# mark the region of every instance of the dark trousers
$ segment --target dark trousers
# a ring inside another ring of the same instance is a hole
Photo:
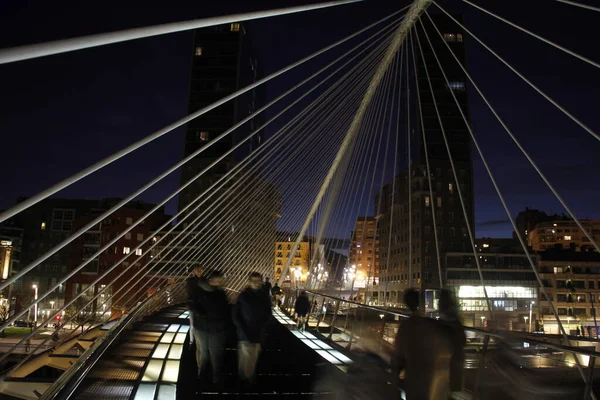
[[[209,366],[212,366],[212,372],[213,382],[216,382],[222,379],[224,360],[224,356],[226,336],[226,332],[210,332],[199,330],[195,328],[193,329],[196,345],[200,347],[201,356],[200,356],[199,373],[203,374],[207,373]]]

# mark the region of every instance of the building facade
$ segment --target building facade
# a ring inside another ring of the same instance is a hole
[[[429,21],[424,20],[425,28],[451,84],[446,84],[432,51],[426,43],[423,48],[425,62],[417,55],[418,90],[423,118],[417,113],[414,138],[413,163],[390,183],[386,184],[376,196],[375,203],[381,205],[381,216],[377,227],[380,244],[380,255],[379,264],[380,276],[378,289],[380,302],[393,307],[401,305],[403,291],[412,286],[420,289],[423,308],[429,309],[434,306],[431,293],[440,286],[438,262],[443,269],[445,253],[470,251],[471,247],[468,235],[467,224],[473,227],[473,179],[470,135],[451,93],[455,94],[463,113],[468,117],[466,82],[464,74],[446,48],[446,43],[451,47],[455,55],[464,63],[464,52],[463,33],[449,20],[436,17],[435,22],[443,33],[443,41]],[[455,168],[456,180],[445,143],[434,103],[434,96]],[[465,203],[466,219],[458,195],[459,187]],[[439,262],[436,250],[434,230],[436,230],[440,253]],[[426,64],[433,87],[432,93],[425,70]],[[425,35],[419,30],[419,41],[427,43]],[[425,153],[428,157],[430,166],[429,176],[426,167]],[[423,129],[427,140],[426,144],[421,140]],[[429,179],[431,181],[433,197],[430,192]]]
[[[155,230],[167,221],[164,210],[160,209],[145,219],[90,262],[67,282],[64,300],[69,301],[82,292],[86,292],[75,305],[82,306],[104,289],[104,291],[97,300],[90,305],[91,311],[107,318],[111,315],[107,311],[121,311],[133,305],[133,297],[138,298],[153,287],[149,277],[141,278],[145,271],[140,272],[151,259],[149,250],[152,240],[135,249],[148,237],[152,237]],[[146,214],[155,205],[141,202],[133,202],[118,210],[75,240],[70,247],[69,270],[74,270],[83,262],[88,260],[103,247],[115,239]],[[98,215],[91,214],[73,220],[73,230],[79,229],[94,219]],[[101,275],[114,266],[118,266],[91,288],[88,287]],[[124,261],[120,262],[123,257],[127,257]]]
[[[552,220],[537,224],[533,230],[528,234],[528,245],[535,251],[544,251],[556,248],[568,249],[576,251],[597,251],[590,241],[575,222],[571,220]],[[580,220],[583,226],[592,237],[597,244],[600,244],[600,220]]]
[[[295,287],[303,287],[308,280],[310,263],[312,255],[312,242],[311,238],[306,237],[301,241],[296,253],[292,255],[293,260],[288,272],[284,279],[290,282]],[[278,281],[282,274],[287,261],[290,256],[295,243],[294,236],[283,237],[278,235],[281,239],[275,242],[274,249],[274,265],[273,282]]]
[[[355,224],[355,228],[351,236],[351,243],[349,251],[350,261],[350,265],[356,266],[356,270],[355,287],[360,288],[370,287],[377,284],[379,276],[379,239],[377,235],[377,222],[375,217],[358,217]]]
[[[447,253],[445,257],[446,287],[454,291],[458,300],[463,321],[466,326],[481,327],[488,327],[498,329],[528,331],[533,330],[537,327],[538,313],[538,290],[539,286],[527,256],[515,246],[510,246],[510,240],[500,239],[477,239],[478,256],[487,294],[487,300],[477,266],[472,252],[455,253],[451,252]],[[533,254],[534,265],[538,263],[538,258]],[[491,304],[493,315],[488,311]]]
[[[598,297],[600,293],[600,254],[596,253],[554,249],[539,253],[539,271],[546,291],[554,305],[565,330],[575,333],[583,327],[585,335],[589,335],[588,328],[593,331],[591,335],[595,335],[595,326],[597,326],[598,304]],[[540,313],[545,333],[559,333],[559,329],[554,315],[549,304],[544,296],[540,294]]]

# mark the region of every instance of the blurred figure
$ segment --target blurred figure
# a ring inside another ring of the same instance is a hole
[[[406,372],[403,388],[406,393],[406,400],[447,400],[449,393],[449,376],[451,352],[451,346],[446,329],[438,322],[418,315],[419,293],[416,289],[408,289],[405,293],[404,300],[411,312],[412,316],[402,323],[395,339],[395,353],[392,360],[395,377],[402,371]]]
[[[212,271],[208,276],[206,280],[199,281],[200,288],[195,302],[196,306],[196,312],[194,318],[193,332],[196,339],[197,346],[201,348],[201,357],[198,374],[202,378],[208,377],[208,370],[212,365],[212,382],[218,387],[222,385],[223,381],[224,349],[225,347],[226,333],[231,314],[226,294],[222,289],[223,281],[223,274],[219,271]]]
[[[450,291],[446,289],[441,289],[439,304],[440,319],[441,323],[447,328],[452,348],[450,366],[450,390],[453,392],[462,390],[463,382],[464,354],[464,348],[466,341],[466,336],[460,318],[458,311],[458,306],[454,294]]]
[[[261,349],[261,340],[264,336],[267,323],[271,317],[271,308],[269,296],[262,288],[263,283],[261,274],[257,272],[252,272],[249,277],[249,285],[239,296],[233,312],[233,320],[237,330],[238,338],[238,363],[240,379],[245,383],[249,384],[253,384],[255,380],[255,369]]]
[[[273,307],[278,306],[280,306],[280,299],[283,292],[277,283],[272,287],[271,292],[272,305]]]
[[[264,282],[263,287],[269,294],[270,295],[271,293],[272,285],[269,277],[266,277],[265,280],[265,284]]]
[[[310,311],[310,302],[307,295],[305,291],[301,291],[299,296],[297,297],[294,308],[298,318],[297,323],[297,329],[304,332],[307,322],[307,317]]]
[[[197,310],[196,300],[200,290],[200,282],[204,281],[203,275],[204,273],[204,267],[197,265],[192,270],[191,276],[186,281],[187,303],[189,311],[190,325],[194,328],[194,316]],[[195,353],[198,369],[200,368],[201,360],[201,346],[196,341],[196,346]],[[189,336],[190,340],[190,345],[194,344],[195,336],[192,329]]]

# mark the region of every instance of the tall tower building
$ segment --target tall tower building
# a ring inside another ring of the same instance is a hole
[[[380,241],[380,271],[379,300],[390,305],[401,305],[403,291],[410,287],[421,289],[422,305],[430,309],[434,304],[434,289],[440,288],[434,231],[436,228],[439,247],[442,276],[445,281],[444,253],[449,252],[471,251],[471,247],[465,217],[458,194],[458,190],[434,103],[434,97],[448,143],[465,206],[468,222],[473,229],[474,222],[473,200],[472,145],[468,129],[450,92],[455,94],[462,110],[468,118],[468,110],[466,90],[466,77],[446,47],[446,42],[460,61],[464,64],[465,57],[463,33],[452,21],[441,16],[432,17],[443,35],[442,40],[428,19],[423,19],[425,28],[450,84],[447,85],[423,30],[416,29],[423,52],[423,60],[415,38],[415,55],[417,59],[417,70],[410,73],[417,73],[422,116],[417,112],[415,122],[412,126],[411,138],[415,146],[412,150],[412,162],[409,168],[397,176],[393,182],[386,184],[376,196],[376,204],[381,198],[381,215],[378,225]],[[433,197],[430,192],[425,153],[429,159]],[[417,104],[416,93],[411,96],[411,104]],[[422,128],[425,132],[426,144],[422,139]],[[433,222],[432,205],[436,223]],[[411,75],[413,89],[415,80]],[[434,92],[429,87],[430,80]],[[429,80],[425,69],[426,64]]]
[[[206,266],[215,265],[222,269],[225,264],[232,266],[245,263],[245,268],[251,263],[258,270],[272,270],[272,246],[275,236],[275,224],[281,210],[276,205],[273,210],[265,208],[265,204],[277,203],[278,193],[276,188],[268,182],[256,171],[246,174],[244,169],[236,178],[227,181],[226,185],[200,206],[199,212],[210,210],[206,217],[200,217],[200,223],[192,228],[200,251],[197,262]],[[191,69],[188,113],[193,113],[251,84],[260,78],[259,64],[253,55],[251,41],[242,22],[195,30]],[[179,195],[179,211],[200,198],[204,198],[203,192],[215,193],[211,186],[260,145],[262,139],[261,132],[227,155],[238,143],[261,125],[262,116],[258,116],[218,141],[184,165],[181,174],[181,186],[193,180]],[[254,112],[263,101],[263,90],[261,86],[224,104],[189,122],[186,128],[184,157],[189,156]],[[238,249],[252,247],[256,242],[267,243],[264,247],[254,249],[254,259],[240,258]],[[195,176],[222,156],[226,157],[196,180]],[[247,227],[254,227],[256,237],[248,236]],[[185,220],[184,226],[190,225],[197,213]],[[226,191],[228,196],[218,200]],[[193,206],[182,215],[188,215]],[[202,244],[210,243],[202,250]],[[253,196],[259,191],[260,197]],[[230,190],[235,186],[235,194]],[[181,260],[164,260],[170,262]],[[239,181],[243,177],[243,183]]]

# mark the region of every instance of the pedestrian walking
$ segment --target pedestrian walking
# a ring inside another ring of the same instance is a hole
[[[305,291],[301,291],[299,295],[296,300],[294,309],[297,316],[297,330],[304,331],[307,324],[307,317],[309,313],[310,309],[310,302],[307,295]]]
[[[399,376],[400,371],[404,371],[405,377],[402,387],[406,393],[406,400],[426,399],[431,400],[447,400],[450,392],[449,382],[451,351],[451,345],[447,332],[438,321],[420,316],[418,312],[419,300],[419,291],[410,289],[405,292],[404,300],[411,312],[411,316],[403,322],[399,329],[394,343],[395,347],[395,353],[392,360],[395,379]]]
[[[200,379],[208,379],[212,366],[212,382],[218,388],[222,386],[223,379],[224,352],[226,336],[226,331],[230,321],[231,313],[227,297],[222,288],[224,277],[220,271],[211,271],[205,280],[199,281],[199,290],[195,302],[195,310],[193,331],[196,341],[196,346],[201,348],[198,374]]]
[[[261,344],[264,338],[266,331],[266,326],[271,317],[271,306],[269,296],[263,289],[262,275],[257,272],[252,272],[249,276],[248,287],[239,295],[233,311],[233,321],[236,327],[238,338],[238,361],[239,375],[242,382],[250,385],[255,383],[255,369],[261,350]]]
[[[187,299],[187,304],[189,311],[190,325],[194,328],[194,316],[198,310],[198,306],[196,301],[200,292],[200,283],[205,281],[204,275],[204,268],[198,265],[193,268],[191,275],[186,281]],[[197,341],[195,344],[195,354],[198,370],[199,370],[201,363],[201,347]],[[193,328],[189,335],[190,345],[194,345],[196,338]]]

